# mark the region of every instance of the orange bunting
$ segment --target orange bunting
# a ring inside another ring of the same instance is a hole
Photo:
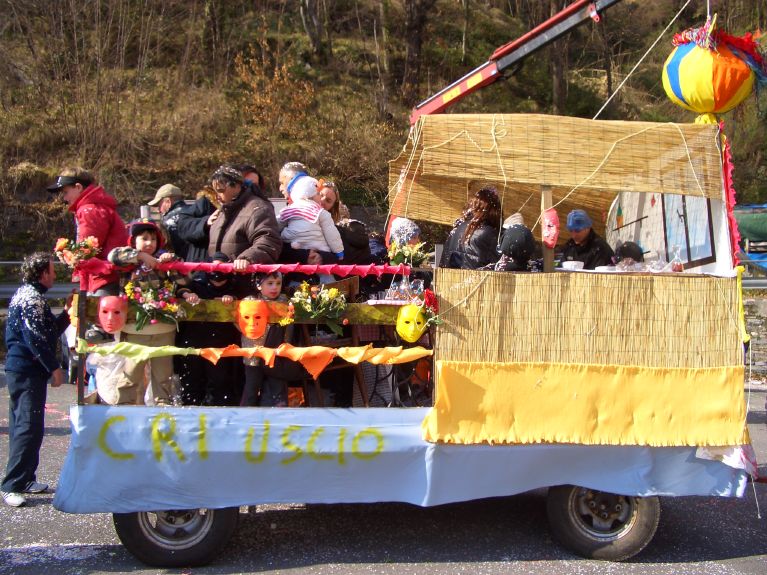
[[[333,348],[328,348],[323,346],[295,347],[290,344],[282,343],[276,350],[276,354],[281,357],[285,357],[298,362],[316,379],[329,363],[335,358],[337,350]]]
[[[257,357],[263,359],[268,367],[273,367],[275,357],[282,357],[299,363],[316,379],[333,360],[337,356],[350,363],[358,364],[363,361],[367,361],[373,364],[393,364],[414,361],[423,357],[432,355],[432,351],[419,346],[410,348],[394,347],[375,348],[370,345],[354,347],[330,348],[322,346],[296,347],[286,342],[275,348],[260,347],[242,348],[236,345],[230,345],[225,348],[200,348],[200,355],[215,365],[223,357]]]
[[[274,364],[274,360],[277,349],[262,347],[242,348],[233,344],[223,348],[203,348],[199,351],[201,356],[215,365],[223,357],[246,357],[250,358],[257,357],[262,359],[271,368]]]
[[[426,356],[432,355],[432,351],[419,346],[411,348],[394,347],[374,348],[369,345],[365,347],[344,347],[337,350],[339,356],[351,363],[358,363],[362,361],[366,361],[374,365],[386,364],[405,363],[419,359]]]

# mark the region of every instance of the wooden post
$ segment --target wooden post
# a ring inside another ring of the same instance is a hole
[[[77,296],[76,308],[77,312],[77,323],[78,321],[76,343],[81,339],[85,339],[85,334],[87,327],[87,291],[80,286]],[[87,384],[86,377],[86,354],[78,353],[78,364],[76,381],[77,393],[77,401],[78,405],[83,405],[85,396],[85,388]]]
[[[543,259],[543,272],[554,272],[554,249],[544,246],[542,247]],[[551,187],[544,184],[541,188],[541,215],[547,209],[552,206],[552,196]]]

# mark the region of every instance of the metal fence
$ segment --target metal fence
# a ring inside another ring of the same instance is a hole
[[[70,293],[79,286],[79,284],[70,282],[61,282],[53,285],[46,293],[46,297],[50,299],[63,299]],[[10,299],[20,285],[20,281],[10,282],[0,282],[0,300]],[[19,268],[23,262],[21,261],[0,261],[0,266],[3,267]],[[57,272],[63,276],[66,273],[64,264],[54,260],[54,263],[57,267]]]
[[[50,299],[62,299],[80,286],[76,283],[66,282],[61,282],[53,285],[51,289],[46,292],[46,297]],[[767,277],[748,277],[743,279],[743,286],[745,290],[763,290],[767,289]],[[10,299],[19,286],[20,282],[0,282],[0,300],[5,300]],[[0,266],[20,266],[22,262],[0,261]]]

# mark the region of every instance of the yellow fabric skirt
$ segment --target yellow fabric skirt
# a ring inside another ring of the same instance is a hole
[[[743,365],[712,368],[658,368],[611,365],[467,362],[441,360],[436,362],[437,390],[434,407],[423,421],[423,436],[426,441],[467,444],[486,443],[497,444],[560,443],[608,445],[683,446],[721,446],[747,443]]]

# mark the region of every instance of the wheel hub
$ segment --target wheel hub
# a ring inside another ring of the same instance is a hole
[[[587,489],[574,490],[570,509],[576,524],[579,528],[593,537],[608,540],[617,539],[630,530],[636,515],[634,498],[610,493]]]
[[[213,510],[198,509],[200,510],[174,510],[139,513],[139,525],[145,536],[157,545],[167,549],[177,550],[192,547],[205,537],[210,530],[213,522]]]

